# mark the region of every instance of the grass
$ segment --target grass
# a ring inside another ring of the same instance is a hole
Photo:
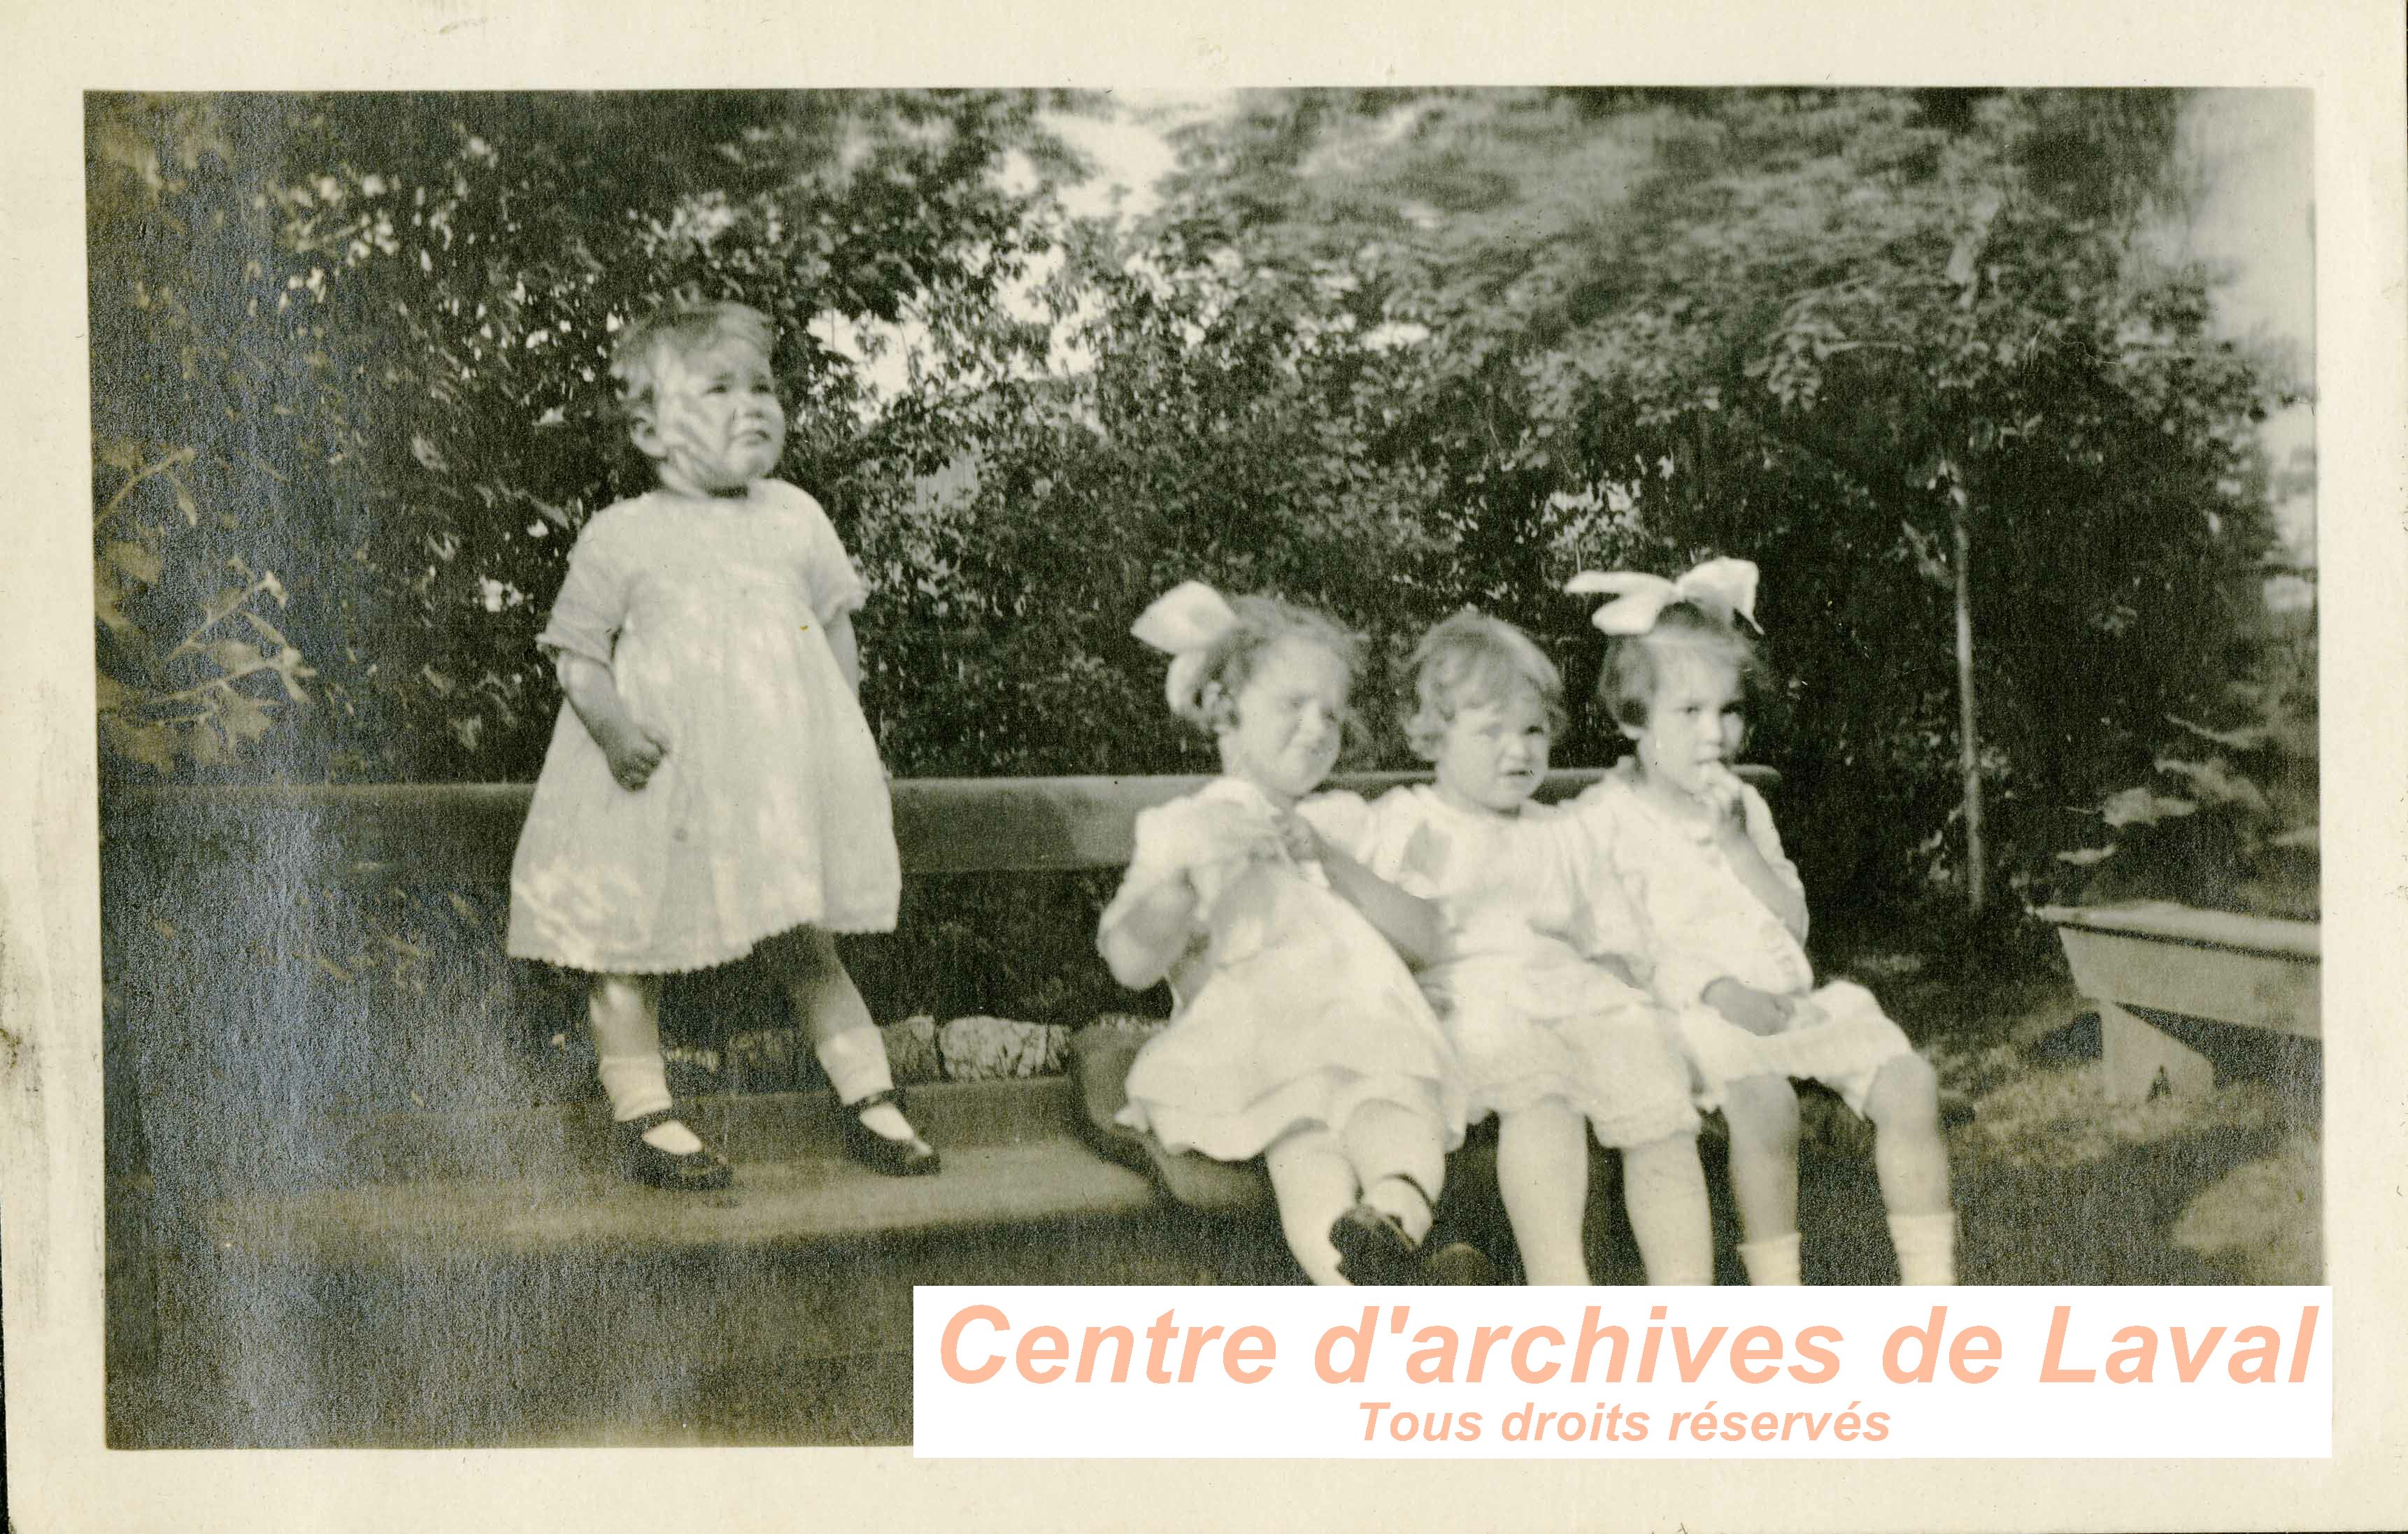
[[[2239,1030],[2205,1029],[2187,1034],[2217,1065],[2214,1090],[2193,1098],[2113,1103],[2104,1094],[2096,1015],[2045,952],[1967,966],[1869,952],[1846,965],[1876,988],[1940,1072],[1944,1101],[1970,1110],[1970,1119],[1948,1130],[1952,1172],[1963,1229],[1960,1279],[1985,1284],[2301,1284],[2322,1282],[2321,1056],[2312,1044]],[[1878,1208],[1856,1208],[1869,1189],[1856,1187],[1852,1217],[1878,1219]]]

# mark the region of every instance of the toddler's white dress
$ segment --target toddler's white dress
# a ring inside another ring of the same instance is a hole
[[[758,941],[804,924],[847,932],[892,930],[901,887],[885,776],[873,736],[825,635],[825,623],[860,606],[865,589],[826,516],[810,495],[780,481],[758,481],[740,498],[693,498],[660,490],[605,509],[590,520],[572,553],[568,575],[538,644],[548,655],[576,654],[609,666],[629,712],[668,742],[666,754],[643,789],[622,788],[585,726],[564,702],[514,860],[508,952],[591,973],[657,973],[697,970],[744,957]]]
[[[1370,1101],[1391,1102],[1428,1119],[1434,1138],[1450,1150],[1462,1140],[1462,1087],[1451,1049],[1406,965],[1369,920],[1330,888],[1318,861],[1297,861],[1278,845],[1279,812],[1259,789],[1239,778],[1220,777],[1185,798],[1138,814],[1132,864],[1100,924],[1107,930],[1148,893],[1186,874],[1197,883],[1202,936],[1169,972],[1177,1005],[1170,1026],[1142,1047],[1129,1072],[1121,1122],[1152,1132],[1168,1147],[1233,1161],[1250,1158],[1295,1129],[1318,1125],[1340,1133],[1354,1112]]]
[[[1643,974],[1642,930],[1611,875],[1591,875],[1580,857],[1581,842],[1561,811],[1533,803],[1512,817],[1478,814],[1449,804],[1433,787],[1398,788],[1369,804],[1351,794],[1326,794],[1305,808],[1322,833],[1383,876],[1440,907],[1449,933],[1447,955],[1418,975],[1462,1061],[1471,1122],[1556,1097],[1585,1115],[1600,1143],[1620,1149],[1697,1130],[1688,1072],[1668,1019],[1649,993],[1624,980],[1597,960],[1619,958]]]
[[[1629,758],[1581,796],[1571,808],[1596,860],[1613,869],[1646,925],[1655,992],[1675,1016],[1698,1079],[1700,1107],[1717,1109],[1728,1081],[1761,1074],[1817,1080],[1834,1088],[1860,1113],[1876,1073],[1888,1060],[1914,1052],[1910,1042],[1866,988],[1845,981],[1817,987],[1803,947],[1771,910],[1750,890],[1714,842],[1713,823],[1700,804],[1693,812],[1661,803],[1637,788]],[[1799,1003],[1785,1030],[1759,1036],[1732,1022],[1702,1001],[1703,990],[1724,976]],[[1754,788],[1742,784],[1741,800],[1750,840],[1779,878],[1803,894],[1797,870],[1784,853],[1769,807]]]

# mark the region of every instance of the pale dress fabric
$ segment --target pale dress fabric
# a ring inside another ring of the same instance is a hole
[[[1351,794],[1324,795],[1306,809],[1322,833],[1383,876],[1439,906],[1448,930],[1448,954],[1417,976],[1462,1059],[1469,1120],[1513,1113],[1553,1097],[1583,1113],[1601,1144],[1623,1149],[1698,1129],[1688,1074],[1669,1018],[1646,991],[1626,982],[1598,960],[1618,958],[1643,973],[1641,930],[1614,880],[1587,871],[1573,829],[1557,810],[1532,804],[1515,817],[1477,814],[1448,804],[1432,787],[1395,788],[1370,804]]]
[[[1145,895],[1183,875],[1197,882],[1201,932],[1168,975],[1178,1004],[1169,1026],[1142,1047],[1129,1072],[1121,1122],[1151,1131],[1168,1147],[1231,1161],[1251,1158],[1293,1130],[1316,1126],[1338,1131],[1368,1102],[1393,1103],[1426,1119],[1434,1140],[1451,1149],[1462,1140],[1462,1087],[1448,1042],[1403,961],[1368,918],[1330,888],[1321,865],[1262,847],[1277,842],[1278,812],[1257,788],[1225,776],[1184,798],[1138,814],[1132,865],[1100,923],[1108,930]]]
[[[827,641],[824,625],[860,606],[865,589],[825,514],[807,493],[781,482],[761,481],[740,499],[695,499],[660,490],[607,508],[587,524],[539,644],[548,655],[576,654],[609,665],[630,714],[667,741],[667,753],[643,789],[622,788],[585,726],[564,703],[516,853],[508,945],[509,954],[599,973],[659,973],[698,970],[743,957],[761,940],[805,924],[844,933],[893,930],[901,884],[886,781],[873,736]]]
[[[1816,987],[1811,963],[1796,937],[1751,890],[1716,844],[1703,807],[1687,814],[1637,790],[1628,758],[1609,776],[1584,792],[1570,808],[1595,860],[1613,870],[1646,926],[1654,990],[1676,1018],[1699,1084],[1699,1106],[1719,1108],[1727,1082],[1756,1074],[1816,1080],[1835,1089],[1860,1113],[1880,1067],[1914,1050],[1905,1036],[1863,987],[1842,981]],[[1800,1003],[1787,1029],[1774,1035],[1758,1035],[1731,1022],[1701,1000],[1704,989],[1723,976]],[[1754,788],[1741,786],[1748,838],[1779,878],[1803,894],[1798,873],[1782,847],[1769,807]]]

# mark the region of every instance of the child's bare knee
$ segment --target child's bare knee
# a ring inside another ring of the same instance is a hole
[[[1734,1138],[1757,1144],[1795,1142],[1799,1132],[1799,1112],[1795,1089],[1785,1078],[1764,1076],[1731,1082],[1726,1087],[1724,1111]]]
[[[1938,1108],[1938,1083],[1935,1070],[1920,1055],[1906,1055],[1893,1058],[1879,1068],[1867,1101],[1867,1116],[1877,1125],[1936,1120]]]

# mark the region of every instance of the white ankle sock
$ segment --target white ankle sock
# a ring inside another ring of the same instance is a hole
[[[1365,1203],[1396,1220],[1408,1238],[1417,1244],[1426,1238],[1434,1219],[1432,1205],[1418,1182],[1403,1174],[1391,1174],[1375,1179],[1363,1192]]]
[[[1776,1285],[1796,1286],[1800,1285],[1800,1236],[1794,1231],[1784,1236],[1741,1244],[1739,1250],[1752,1285]]]
[[[840,1102],[849,1105],[892,1087],[893,1079],[882,1035],[874,1027],[852,1030],[830,1037],[817,1045],[816,1054]],[[916,1143],[920,1138],[897,1109],[887,1103],[860,1114],[862,1124],[887,1140],[902,1143]]]
[[[622,1123],[674,1107],[666,1083],[665,1059],[657,1051],[644,1055],[598,1057],[597,1068],[603,1088],[611,1105],[614,1121]],[[691,1155],[703,1148],[700,1141],[681,1121],[670,1119],[653,1127],[642,1135],[645,1143],[670,1155]]]
[[[1901,1273],[1901,1283],[1910,1285],[1952,1285],[1956,1284],[1954,1251],[1956,1221],[1953,1210],[1919,1215],[1889,1215],[1888,1223]]]

